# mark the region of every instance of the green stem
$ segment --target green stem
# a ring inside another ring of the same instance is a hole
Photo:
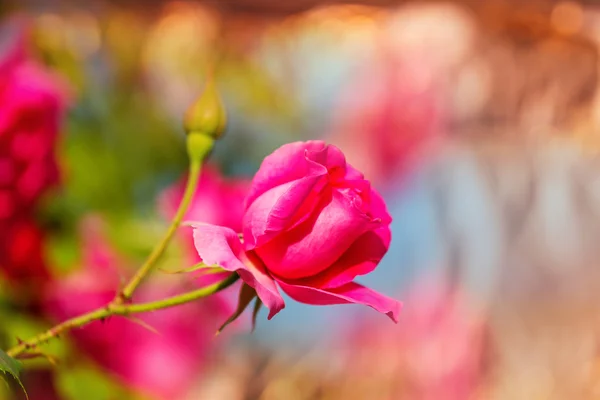
[[[163,239],[157,244],[145,262],[126,285],[114,302],[115,305],[122,304],[128,302],[137,288],[163,254],[181,222],[189,206],[197,187],[201,171],[202,164],[202,160],[197,158],[190,159],[189,174],[184,194],[178,209]]]
[[[20,343],[6,352],[10,357],[15,357],[23,353],[36,348],[38,345],[43,344],[65,332],[88,324],[91,322],[104,319],[114,315],[119,315],[124,316],[158,310],[172,307],[186,303],[212,295],[230,286],[239,279],[238,273],[233,273],[222,281],[206,287],[160,300],[145,303],[135,304],[111,304],[77,317],[67,320],[28,340]]]
[[[126,315],[147,312],[171,307],[183,304],[202,298],[206,297],[222,290],[230,286],[238,280],[240,276],[236,273],[232,273],[229,277],[222,281],[212,285],[199,289],[170,297],[160,300],[144,303],[114,306],[111,308],[114,314],[119,315]]]

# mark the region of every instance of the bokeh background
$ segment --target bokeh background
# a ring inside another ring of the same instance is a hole
[[[457,1],[453,2],[366,0],[349,3],[313,0],[131,1],[60,1],[7,0],[0,3],[0,348],[6,348],[56,322],[106,303],[161,236],[181,197],[187,164],[181,118],[212,70],[228,111],[228,130],[213,154],[188,218],[237,227],[247,184],[265,156],[279,146],[294,140],[323,139],[342,148],[350,163],[362,171],[384,195],[393,218],[391,249],[376,272],[360,281],[405,302],[399,325],[370,310],[352,306],[314,307],[286,301],[287,308],[270,322],[262,312],[254,334],[246,317],[215,338],[214,333],[235,306],[236,290],[196,303],[131,320],[117,319],[93,324],[47,346],[47,357],[26,361],[23,379],[31,400],[78,399],[426,399],[600,399],[600,310],[598,305],[600,245],[600,100],[598,96],[600,8],[594,1]],[[157,272],[141,289],[137,299],[154,299],[198,285],[196,276]],[[159,267],[171,271],[192,265],[197,258],[184,228]],[[0,399],[21,399],[22,392],[0,386]]]

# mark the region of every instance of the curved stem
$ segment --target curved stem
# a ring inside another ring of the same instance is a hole
[[[72,329],[76,327],[82,326],[90,322],[104,318],[109,316],[108,310],[105,308],[101,308],[80,316],[70,319],[59,324],[40,334],[29,340],[22,342],[18,345],[10,349],[6,352],[9,356],[14,357],[26,351],[35,348],[38,344],[46,343],[51,339],[57,337],[64,332]]]
[[[101,320],[114,315],[119,315],[124,316],[158,310],[168,308],[186,303],[212,295],[230,286],[239,279],[238,273],[233,273],[224,280],[209,286],[164,299],[145,303],[135,304],[111,304],[74,318],[67,320],[28,340],[20,343],[6,352],[9,356],[14,357],[37,347],[38,345],[43,344],[65,332],[75,328],[81,327],[97,320]]]
[[[147,312],[171,307],[187,303],[198,299],[203,298],[220,291],[230,286],[238,280],[240,276],[236,273],[233,273],[224,280],[215,284],[192,291],[170,297],[160,300],[150,302],[126,305],[117,305],[110,308],[115,315],[126,315]]]
[[[155,247],[145,262],[131,279],[125,286],[113,303],[116,305],[122,304],[129,301],[137,288],[163,254],[181,222],[188,208],[197,187],[201,171],[202,161],[195,159],[191,159],[189,169],[189,174],[184,194],[178,209],[164,237]]]

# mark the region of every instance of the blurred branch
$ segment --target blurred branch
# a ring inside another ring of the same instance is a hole
[[[164,237],[153,250],[149,257],[125,287],[118,295],[114,302],[116,304],[120,304],[129,301],[134,292],[164,252],[180,224],[187,210],[195,192],[200,176],[202,164],[202,160],[191,160],[189,170],[189,174],[183,198],[175,215]]]
[[[159,300],[145,303],[120,305],[111,303],[103,307],[80,316],[67,320],[28,340],[20,343],[6,352],[10,357],[18,357],[24,354],[41,354],[36,350],[39,345],[47,343],[52,339],[57,338],[62,334],[75,328],[82,327],[94,321],[103,320],[116,315],[125,316],[168,308],[194,301],[214,294],[230,286],[239,279],[238,273],[233,273],[228,277],[222,281],[212,285],[196,290]]]

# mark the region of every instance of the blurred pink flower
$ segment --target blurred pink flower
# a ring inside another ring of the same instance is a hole
[[[200,256],[210,265],[217,264],[228,270],[238,272],[245,283],[255,289],[259,298],[270,310],[268,318],[272,317],[284,307],[284,301],[279,292],[278,286],[293,299],[306,304],[321,305],[354,303],[367,305],[396,321],[400,308],[399,302],[354,282],[354,277],[372,272],[388,249],[391,238],[389,226],[391,219],[383,200],[361,173],[348,164],[340,149],[320,141],[290,143],[279,148],[265,159],[252,182],[252,186],[246,200],[243,227],[243,244],[235,231],[229,228],[199,223],[194,225],[194,242]]]
[[[24,213],[29,215],[36,205],[39,198],[48,188],[58,180],[58,169],[55,154],[55,147],[60,124],[64,112],[66,88],[59,79],[28,56],[25,47],[24,38],[20,36],[0,62],[0,220],[17,216]]]
[[[483,357],[484,324],[476,311],[470,305],[467,298],[440,279],[429,277],[416,285],[406,299],[405,306],[397,326],[392,329],[388,326],[378,325],[376,321],[361,321],[353,324],[355,331],[350,335],[348,369],[359,375],[368,370],[370,378],[387,380],[393,387],[394,398],[407,398],[419,400],[468,400],[474,395],[481,384]]]
[[[327,140],[341,148],[352,163],[369,177],[375,185],[380,185],[411,172],[441,135],[444,123],[444,112],[441,101],[442,92],[429,70],[427,57],[414,54],[407,54],[400,57],[385,49],[377,49],[359,68],[349,84],[340,94],[329,135]]]
[[[209,165],[204,165],[198,188],[183,221],[197,221],[230,228],[237,232],[241,232],[242,226],[244,199],[250,188],[250,180],[242,179],[229,179],[222,176],[216,167]],[[162,212],[167,218],[171,218],[177,210],[185,188],[186,178],[166,190],[160,198],[160,207]],[[179,238],[188,243],[190,265],[200,261],[198,254],[195,249],[189,232],[185,231]]]
[[[200,301],[137,316],[135,316],[159,332],[154,332],[124,317],[112,317],[104,322],[96,321],[71,333],[79,347],[103,367],[116,375],[125,384],[159,399],[180,399],[195,381],[201,379],[201,372],[218,340],[213,338],[219,326],[231,312],[231,308],[217,296]],[[47,313],[58,321],[66,319],[105,305],[113,298],[120,285],[119,273],[126,262],[116,255],[105,240],[96,220],[87,220],[83,231],[84,267],[66,279],[55,282],[48,292],[46,306]],[[169,277],[161,276],[159,280],[150,281],[142,285],[134,297],[135,302],[155,300],[183,292],[187,289],[179,284],[171,285],[164,281]]]
[[[44,282],[50,277],[50,273],[47,268],[43,253],[43,248],[45,235],[33,219],[24,217],[20,218],[16,218],[0,223],[0,270],[5,277],[14,282],[25,283],[35,286]]]
[[[40,198],[58,179],[58,168],[55,156],[55,147],[60,124],[65,106],[65,87],[60,80],[28,56],[24,31],[19,29],[15,38],[8,35],[6,40],[15,39],[6,46],[7,50],[0,58],[0,269],[11,278],[21,278],[44,279],[46,275],[41,252],[41,243],[42,235],[34,224],[34,213]]]

